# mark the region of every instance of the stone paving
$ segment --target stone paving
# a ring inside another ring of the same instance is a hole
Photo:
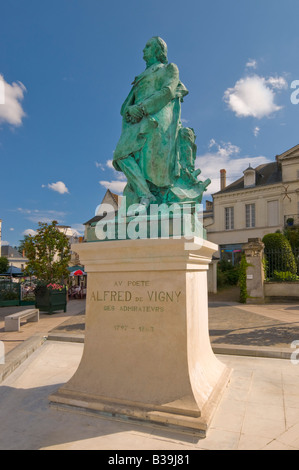
[[[0,385],[0,449],[38,449],[73,450],[78,449],[121,450],[182,450],[186,451],[206,449],[218,450],[255,449],[299,450],[299,361],[290,361],[296,351],[291,348],[292,342],[299,340],[299,305],[294,303],[263,305],[242,305],[238,303],[213,299],[209,306],[209,321],[211,342],[215,352],[221,360],[234,369],[231,380],[212,422],[208,435],[203,439],[140,424],[111,420],[79,413],[62,411],[49,406],[48,396],[71,377],[77,368],[83,351],[85,319],[84,312],[84,301],[71,301],[68,305],[68,312],[51,315],[42,315],[39,323],[23,324],[20,332],[4,332],[3,309],[0,313],[0,339],[9,350],[7,357],[16,358],[35,336],[44,336],[44,341],[7,375]],[[274,359],[276,351],[287,352],[284,359]],[[230,353],[218,354],[222,347]]]

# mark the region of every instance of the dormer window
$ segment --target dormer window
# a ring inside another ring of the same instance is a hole
[[[243,172],[244,174],[244,188],[246,188],[255,187],[256,183],[256,172],[249,164],[249,167]]]

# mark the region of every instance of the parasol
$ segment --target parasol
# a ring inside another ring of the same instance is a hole
[[[81,270],[77,270],[73,272],[72,271],[71,276],[82,276],[87,274],[83,271]]]

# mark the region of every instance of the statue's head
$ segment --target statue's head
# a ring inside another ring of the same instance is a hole
[[[147,42],[145,47],[143,51],[143,56],[144,60],[148,63],[151,59],[155,58],[158,62],[166,64],[168,62],[167,57],[167,46],[165,42],[162,38],[156,36],[154,37],[153,37]]]

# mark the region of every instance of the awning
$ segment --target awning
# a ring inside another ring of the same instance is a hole
[[[7,271],[7,272],[0,274],[2,276],[24,276],[24,275],[23,271],[19,268],[14,266],[10,266]]]

